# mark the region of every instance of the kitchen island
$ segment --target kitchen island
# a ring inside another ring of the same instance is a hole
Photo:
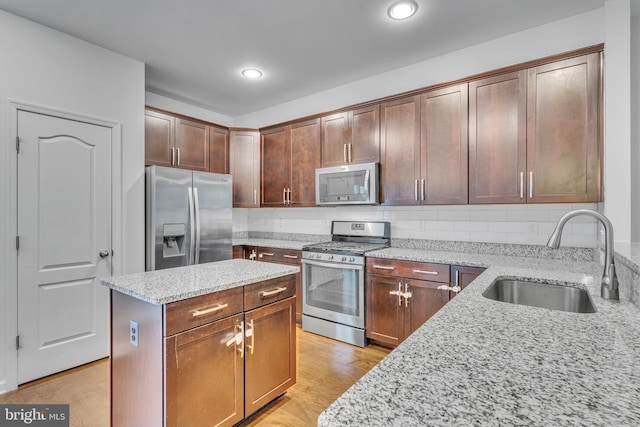
[[[629,288],[621,288],[621,301],[605,301],[600,296],[600,277],[603,269],[597,262],[556,260],[545,258],[504,256],[417,249],[390,248],[366,254],[373,257],[487,267],[486,271],[355,384],[319,416],[318,426],[499,426],[510,425],[559,426],[587,425],[604,426],[640,426],[640,310],[629,299]],[[589,291],[597,312],[580,314],[499,302],[483,297],[482,292],[498,278],[528,279],[583,288]]]
[[[295,274],[299,272],[298,267],[235,259],[231,260],[122,276],[102,280],[111,290],[111,425],[124,426],[234,425],[283,393],[296,382],[295,313]]]

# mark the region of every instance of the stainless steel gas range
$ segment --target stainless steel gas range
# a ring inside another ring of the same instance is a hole
[[[332,241],[303,246],[302,261],[303,311],[302,326],[304,330],[363,347],[368,344],[365,334],[365,314],[364,310],[365,296],[365,252],[388,247],[390,243],[390,222],[372,222],[332,221]]]

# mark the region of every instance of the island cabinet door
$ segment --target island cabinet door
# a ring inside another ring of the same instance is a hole
[[[245,416],[247,417],[283,393],[296,382],[296,351],[295,296],[249,311],[245,313]]]
[[[166,427],[200,426],[232,426],[244,418],[243,394],[244,376],[244,367],[242,349],[242,328],[243,314],[238,314],[165,338],[166,367],[165,378],[165,402]]]
[[[404,338],[404,319],[405,315],[404,300],[398,295],[398,291],[401,286],[404,286],[402,278],[368,274],[366,281],[366,305],[365,309],[366,317],[366,336],[380,344],[392,346],[394,347],[400,344]]]

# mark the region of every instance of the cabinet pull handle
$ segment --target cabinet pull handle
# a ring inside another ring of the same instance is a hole
[[[248,327],[246,331],[245,335],[247,338],[251,337],[251,344],[246,344],[246,347],[250,350],[250,354],[253,355],[255,348],[255,333],[254,322],[252,318],[248,323]]]
[[[533,173],[531,170],[529,173],[529,197],[530,199],[533,198]]]
[[[457,292],[458,294],[461,290],[460,286],[455,286],[451,287],[447,285],[441,285],[437,287],[438,290],[442,290],[451,291],[457,294]]]
[[[414,195],[415,201],[418,201],[418,191],[419,181],[417,178],[415,181]]]
[[[524,172],[520,172],[520,197],[521,199],[524,198]]]
[[[426,186],[426,179],[422,179],[421,182],[421,200],[423,201],[425,200]]]
[[[170,159],[171,166],[174,166],[175,164],[175,148],[173,147],[171,147],[171,161]]]
[[[408,307],[409,305],[409,300],[412,296],[412,294],[413,293],[409,292],[409,284],[407,283],[405,283],[405,291],[402,295],[405,299],[405,307]]]
[[[282,256],[285,258],[294,259],[298,259],[298,256],[293,255],[289,255],[285,254]]]
[[[287,189],[288,197],[288,204],[291,205],[291,189],[289,188]]]
[[[286,195],[286,188],[283,188],[283,204],[285,205],[287,204]]]
[[[254,206],[257,205],[257,191],[255,188],[253,191],[253,202]]]
[[[347,144],[343,144],[343,159],[344,163],[347,163]]]
[[[374,269],[391,270],[395,270],[395,267],[391,266],[374,265],[373,267]]]
[[[195,310],[192,314],[193,317],[198,317],[218,311],[228,307],[228,303],[222,304],[218,303],[216,306],[212,307],[202,310]]]
[[[287,290],[287,288],[285,287],[279,287],[275,289],[270,291],[264,291],[260,293],[260,296],[264,298],[265,297],[267,297],[279,294]]]
[[[274,254],[273,253],[269,253],[263,252],[258,255],[258,257],[261,259],[265,257],[263,256],[274,256]]]
[[[348,146],[348,162],[351,163],[352,161],[352,143],[349,143]]]
[[[415,273],[431,275],[438,275],[439,273],[435,271],[429,271],[425,270],[413,269],[412,271]]]
[[[240,332],[236,332],[233,337],[226,342],[226,346],[229,347],[235,343],[237,349],[240,353],[240,357],[243,358],[244,354],[244,330],[243,332],[244,326],[244,321],[239,324],[235,323],[234,328],[234,333],[238,327]]]
[[[181,159],[180,154],[180,148],[175,149],[177,150],[177,165],[180,166]]]
[[[455,286],[458,287],[460,286],[460,271],[458,270],[456,270],[455,279]]]
[[[402,291],[402,282],[399,282],[398,285],[398,290],[392,291],[389,292],[390,295],[397,295],[398,297],[398,305],[401,306],[402,304],[402,296],[404,295]]]

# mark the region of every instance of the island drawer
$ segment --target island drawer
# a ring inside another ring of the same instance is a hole
[[[243,286],[238,287],[170,303],[165,306],[165,336],[169,336],[195,327],[203,325],[215,320],[239,313],[243,312]]]
[[[296,295],[296,277],[293,273],[289,275],[269,280],[251,285],[245,286],[244,303],[245,311],[251,310],[258,307]]]
[[[414,279],[448,283],[450,282],[450,268],[449,264],[429,263],[379,258],[367,258],[366,265],[367,273],[388,276],[400,277]]]
[[[279,263],[292,264],[301,264],[301,250],[279,248],[261,247],[257,247],[257,260],[262,261]]]

